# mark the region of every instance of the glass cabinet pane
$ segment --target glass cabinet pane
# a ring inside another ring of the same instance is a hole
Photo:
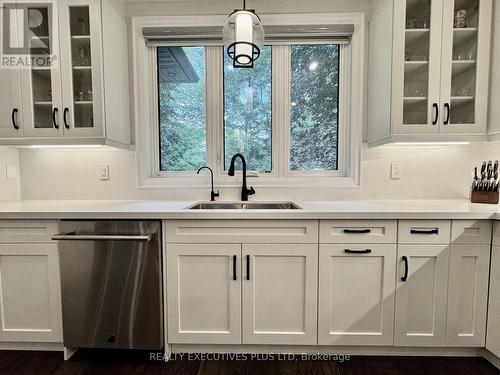
[[[478,20],[480,0],[455,0],[454,7],[452,66],[450,112],[450,124],[471,124],[475,122],[475,104],[476,70],[477,42],[478,34]]]
[[[403,109],[403,124],[428,124],[428,97],[430,42],[431,0],[406,0],[406,19],[404,65],[404,86]]]
[[[26,20],[29,30],[29,51],[32,63],[31,72],[31,95],[33,103],[33,124],[34,128],[53,128],[52,111],[53,106],[52,95],[52,72],[50,64],[50,56],[53,52],[51,42],[52,10],[51,5],[39,5],[26,8]]]
[[[73,90],[73,119],[75,128],[90,128],[94,126],[93,100],[91,46],[89,10],[89,6],[74,6],[69,8],[70,20],[71,46],[72,76]]]

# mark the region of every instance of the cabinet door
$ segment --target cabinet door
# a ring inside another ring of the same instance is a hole
[[[1,297],[0,306],[2,313],[0,319],[0,342],[62,342],[62,322],[60,288],[58,252],[57,244],[1,244],[0,249],[0,293]]]
[[[240,267],[241,245],[215,244],[168,244],[166,250],[167,258],[168,342],[177,343],[241,344],[241,290]]]
[[[21,69],[22,100],[24,136],[29,137],[57,137],[63,134],[61,122],[61,78],[60,69],[62,61],[60,61],[59,44],[58,16],[57,1],[45,0],[41,1],[30,0],[22,2],[25,4],[24,22],[18,28],[20,34],[28,35],[27,42],[29,46],[29,54],[33,63],[30,69]]]
[[[487,309],[490,251],[490,245],[455,245],[450,248],[449,282],[448,297],[447,320],[446,346],[471,347],[485,347]]]
[[[443,346],[445,342],[448,270],[449,258],[449,247],[444,245],[398,245],[398,265],[399,273],[397,277],[395,333],[395,346]],[[407,274],[406,281],[403,277]]]
[[[254,245],[243,245],[243,255],[244,269],[242,277],[243,305],[243,344],[298,344],[315,345],[317,341],[317,290],[318,244],[256,244]]]
[[[441,52],[442,0],[400,0],[394,2],[393,57],[393,81],[393,134],[437,134],[439,119],[440,68]]]
[[[62,84],[63,100],[62,118],[64,126],[64,135],[71,137],[103,137],[103,107],[101,71],[101,31],[100,0],[65,0],[60,2],[59,8],[60,14],[59,23],[60,31]]]
[[[323,345],[393,345],[394,308],[395,278],[396,268],[396,245],[368,244],[361,245],[351,244],[342,245],[320,245],[319,268],[319,301],[318,344]]]
[[[21,88],[20,71],[18,70],[6,69],[0,69],[0,138],[10,138],[21,137],[23,133],[23,122],[22,118],[23,112],[21,106]]]
[[[491,265],[490,284],[489,299],[487,333],[486,348],[498,357],[500,357],[500,247],[496,246],[492,246]]]
[[[486,134],[489,75],[492,0],[444,0],[443,16],[442,61],[441,88],[441,100],[443,116],[443,120],[440,126],[440,132],[447,134]]]

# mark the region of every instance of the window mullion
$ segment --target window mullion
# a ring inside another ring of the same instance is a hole
[[[290,46],[273,46],[273,80],[272,84],[273,90],[273,101],[272,99],[273,110],[273,167],[277,175],[281,177],[286,175],[288,166],[287,156],[289,152],[289,129],[290,117],[289,113],[290,93]]]
[[[206,70],[207,74],[206,89],[207,130],[206,134],[207,164],[211,166],[216,176],[220,176],[223,168],[221,163],[222,159],[221,150],[222,152],[223,130],[222,111],[223,107],[222,100],[223,96],[222,55],[222,48],[217,46],[206,47]]]

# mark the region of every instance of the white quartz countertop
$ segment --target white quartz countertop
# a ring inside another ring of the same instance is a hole
[[[295,201],[303,209],[297,210],[189,210],[185,208],[197,202],[189,201],[143,201],[121,200],[32,200],[0,202],[0,219],[496,219],[500,220],[500,207],[496,205],[473,204],[466,200],[348,200],[326,201]]]

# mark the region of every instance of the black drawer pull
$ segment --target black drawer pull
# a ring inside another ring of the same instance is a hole
[[[250,255],[246,255],[246,280],[250,280]]]
[[[372,249],[358,250],[344,249],[345,253],[350,254],[368,254],[372,253]]]
[[[371,233],[371,229],[345,229],[342,231],[346,234],[366,234]]]
[[[57,124],[56,117],[58,113],[58,108],[54,108],[52,114],[53,127],[56,129],[59,129],[59,125]]]
[[[402,282],[406,282],[408,277],[409,268],[408,264],[408,260],[407,256],[403,256],[402,259],[403,263],[404,261],[405,268],[405,272],[401,279]]]
[[[410,234],[422,234],[429,235],[436,234],[436,236],[439,232],[439,230],[437,229],[431,229],[427,230],[423,229],[411,229],[410,232]]]
[[[433,103],[433,105],[435,116],[432,122],[432,125],[436,125],[438,123],[439,115],[439,108],[437,103]]]
[[[237,256],[235,255],[233,255],[233,280],[237,280],[237,263],[236,265],[237,260]]]
[[[16,120],[18,112],[18,108],[13,108],[11,116],[12,123],[13,127],[15,130],[19,130],[19,126],[17,125]]]
[[[66,129],[70,129],[70,128],[67,117],[69,110],[69,108],[64,108],[63,116],[64,124],[64,125]]]

